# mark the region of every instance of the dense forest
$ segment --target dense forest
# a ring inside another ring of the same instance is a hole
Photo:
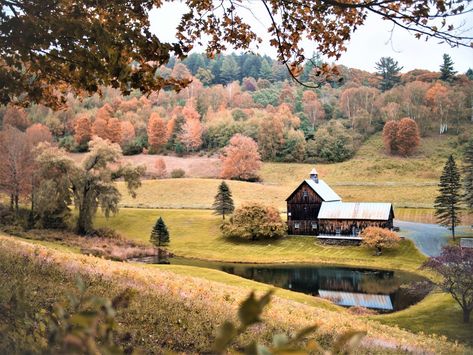
[[[124,154],[210,154],[219,153],[236,133],[256,141],[261,158],[268,161],[305,162],[336,162],[349,159],[369,136],[382,131],[388,121],[399,121],[407,117],[413,120],[419,135],[458,134],[460,142],[467,140],[469,133],[461,128],[473,119],[473,70],[458,75],[449,56],[445,54],[438,72],[414,70],[401,74],[402,67],[392,58],[382,58],[376,64],[377,72],[373,73],[341,66],[336,67],[337,74],[328,78],[320,76],[321,59],[317,56],[307,61],[298,79],[305,85],[295,82],[284,65],[268,57],[251,54],[220,55],[211,60],[202,54],[192,54],[183,61],[173,59],[159,69],[158,76],[191,79],[192,83],[178,93],[172,90],[163,90],[144,97],[137,90],[124,98],[117,89],[102,88],[102,94],[80,100],[71,95],[64,110],[55,111],[40,105],[33,105],[26,109],[11,107],[0,108],[3,128],[9,125],[33,135],[50,137],[69,152],[82,152],[88,150],[88,142],[95,135],[120,144]],[[387,152],[395,154],[397,150],[387,147]]]

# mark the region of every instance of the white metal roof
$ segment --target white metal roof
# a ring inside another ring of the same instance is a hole
[[[318,216],[319,219],[343,219],[366,220],[388,220],[389,218],[392,207],[391,203],[366,203],[344,202],[323,202],[320,209]]]
[[[315,168],[313,168],[310,173],[310,175],[318,175],[318,174]]]
[[[327,184],[322,180],[319,179],[318,182],[313,181],[315,180],[310,179],[306,179],[305,181],[322,199],[322,200],[327,202],[332,201],[341,201],[341,200],[340,196],[333,191],[328,184]]]
[[[324,290],[318,290],[319,296],[325,299],[328,299],[337,304],[343,306],[359,306],[369,308],[388,310],[393,310],[393,305],[391,299],[389,295],[367,294],[347,292],[334,291]]]

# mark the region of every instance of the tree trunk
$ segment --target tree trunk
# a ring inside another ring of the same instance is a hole
[[[376,247],[376,256],[380,256],[382,254],[382,250],[381,247],[377,246]]]
[[[224,221],[225,219],[225,213],[223,210],[222,215]]]
[[[470,321],[470,315],[472,310],[471,309],[463,308],[463,322],[465,323],[469,323]]]

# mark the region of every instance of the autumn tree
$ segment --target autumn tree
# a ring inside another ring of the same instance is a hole
[[[450,56],[450,55],[446,54],[443,54],[443,62],[440,67],[440,74],[441,72],[440,80],[447,82],[451,82],[454,80],[456,72],[454,69],[454,64]]]
[[[8,106],[4,114],[3,119],[3,126],[4,128],[9,125],[14,127],[24,132],[30,124],[27,117],[27,114],[23,108],[19,108],[14,106]]]
[[[74,138],[75,142],[79,145],[83,145],[89,142],[92,136],[92,126],[89,117],[85,114],[81,114],[75,119],[74,126]]]
[[[30,190],[31,185],[30,177],[32,173],[32,162],[31,145],[26,134],[12,126],[8,126],[0,132],[0,190],[10,198],[10,208],[18,213],[19,209],[19,201],[22,196],[27,196]]]
[[[165,121],[161,118],[159,114],[153,111],[149,119],[147,128],[148,140],[149,145],[154,152],[158,152],[166,143],[168,140],[168,134],[166,125]]]
[[[186,121],[182,127],[182,130],[179,136],[180,142],[186,147],[187,151],[192,151],[198,149],[202,144],[202,139],[203,127],[199,119],[186,119]]]
[[[214,214],[221,215],[223,220],[225,220],[225,216],[231,214],[234,210],[234,204],[231,191],[229,187],[224,180],[222,181],[218,188],[218,191],[214,199],[214,202],[212,206],[214,210]]]
[[[122,140],[122,131],[121,133],[122,126],[120,121],[116,118],[112,117],[108,122],[107,127],[108,139],[113,143],[120,143]]]
[[[229,145],[224,148],[222,154],[221,159],[222,169],[220,174],[223,179],[233,179],[250,181],[258,179],[258,172],[261,166],[261,160],[260,155],[258,152],[258,146],[254,140],[240,134],[235,134],[230,140]]]
[[[76,232],[80,234],[88,234],[93,231],[93,218],[98,208],[101,208],[106,217],[118,212],[118,206],[121,196],[114,182],[120,179],[125,181],[128,191],[132,196],[136,196],[136,190],[140,185],[140,177],[144,172],[144,167],[140,166],[122,165],[120,161],[122,154],[118,144],[113,144],[99,137],[94,137],[89,143],[90,152],[86,156],[81,164],[76,164],[62,152],[53,147],[45,148],[38,158],[40,169],[45,175],[41,176],[41,181],[38,204],[50,205],[47,199],[52,197],[43,191],[56,191],[57,197],[53,200],[57,203],[50,207],[56,209],[60,206],[66,208],[72,200],[78,213]]]
[[[377,74],[381,77],[380,85],[379,89],[383,92],[391,89],[396,85],[400,83],[400,76],[399,72],[404,68],[399,66],[397,61],[390,57],[382,57],[379,62],[376,63]]]
[[[389,154],[395,154],[398,152],[397,139],[397,134],[399,125],[398,121],[391,120],[387,122],[386,122],[383,129],[383,140],[386,152]]]
[[[375,249],[377,256],[381,255],[383,250],[389,248],[396,248],[399,244],[401,240],[399,236],[394,232],[384,228],[376,227],[368,227],[361,232],[362,244],[370,248]]]
[[[470,315],[473,310],[473,250],[452,245],[448,245],[443,247],[441,254],[435,257],[432,257],[422,266],[433,270],[442,276],[437,285],[445,292],[449,293],[462,309],[463,315],[463,323],[470,323]]]
[[[431,109],[431,111],[439,121],[439,134],[445,133],[448,129],[448,120],[449,112],[451,109],[452,104],[451,99],[449,96],[449,89],[445,86],[440,83],[441,82],[437,82],[429,88],[425,94],[425,98],[427,102]]]
[[[434,206],[435,208],[435,213],[438,223],[451,229],[453,239],[455,239],[455,228],[460,224],[460,214],[462,209],[461,204],[461,189],[460,174],[452,155],[451,154],[445,165],[440,179],[439,188],[439,195],[436,197]]]
[[[26,135],[28,140],[32,147],[36,147],[39,143],[44,142],[52,142],[53,138],[49,128],[42,124],[38,123],[36,123],[26,129]]]
[[[315,92],[308,90],[304,91],[302,100],[303,110],[312,126],[314,130],[317,122],[325,117],[325,112]]]
[[[167,170],[165,162],[163,158],[160,157],[156,159],[154,163],[154,167],[156,171],[156,176],[159,178],[165,178],[167,175]]]
[[[111,141],[112,136],[109,131],[109,123],[112,118],[113,108],[107,103],[99,109],[97,111],[94,122],[92,126],[92,134],[99,137],[103,139],[108,139]]]
[[[284,142],[284,124],[281,116],[276,114],[277,115],[269,115],[265,117],[261,123],[259,130],[258,139],[258,143],[262,158],[266,160],[274,160],[278,154],[282,149]]]
[[[223,224],[221,228],[223,233],[223,236],[227,238],[240,238],[254,241],[261,239],[275,239],[283,237],[287,235],[287,229],[286,225],[282,220],[278,210],[273,207],[255,203],[245,205],[235,210],[229,222]]]
[[[416,122],[410,118],[407,117],[400,120],[397,127],[396,138],[396,143],[395,145],[399,154],[403,156],[406,156],[410,155],[416,150],[420,143],[420,137],[418,128]]]
[[[121,125],[120,130],[121,135],[120,138],[120,144],[125,144],[130,142],[134,140],[136,136],[135,132],[135,128],[131,122],[129,121],[121,121],[120,124]]]

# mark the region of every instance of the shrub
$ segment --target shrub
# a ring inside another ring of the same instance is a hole
[[[282,220],[278,211],[272,207],[255,203],[244,205],[236,210],[228,223],[224,223],[221,228],[224,237],[233,238],[239,238],[251,240],[274,238],[278,238],[286,236],[286,225]]]
[[[180,169],[175,169],[171,171],[171,178],[183,178],[185,176],[185,172],[184,170],[179,168]]]
[[[389,248],[394,248],[398,246],[401,239],[396,233],[384,228],[376,227],[367,227],[361,234],[362,240],[362,244],[368,247],[375,249],[377,256],[381,255],[382,249]]]
[[[140,142],[136,139],[133,139],[135,140],[125,142],[122,146],[122,149],[123,155],[136,155],[142,153],[143,149],[143,147]]]

